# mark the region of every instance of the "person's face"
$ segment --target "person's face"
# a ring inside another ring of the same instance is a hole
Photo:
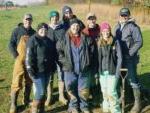
[[[46,28],[42,28],[38,30],[38,32],[39,36],[44,37],[47,35],[47,29]]]
[[[128,21],[129,20],[129,16],[125,15],[120,15],[119,18],[120,23],[124,23]]]
[[[23,23],[24,27],[28,29],[29,28],[31,27],[32,23],[32,19],[23,19]]]
[[[96,19],[94,18],[90,19],[88,19],[87,22],[89,28],[94,28],[96,24]]]
[[[58,23],[59,19],[59,17],[58,16],[54,16],[50,18],[50,23],[55,25],[56,24]]]
[[[102,32],[102,36],[106,41],[110,36],[110,29],[104,29]]]
[[[66,17],[64,18],[71,19],[72,18],[73,14],[74,13],[67,11],[69,12],[65,12],[64,16]]]
[[[79,31],[80,28],[78,23],[75,23],[71,25],[70,28],[71,32],[75,35],[77,35]]]

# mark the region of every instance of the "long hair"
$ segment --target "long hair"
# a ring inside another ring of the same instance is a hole
[[[107,45],[111,45],[113,42],[113,37],[111,33],[110,32],[110,36],[109,36],[107,41],[105,40],[104,39],[101,34],[100,37],[97,43],[99,47],[102,47]]]

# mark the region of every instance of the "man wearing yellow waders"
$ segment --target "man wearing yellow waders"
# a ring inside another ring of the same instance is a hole
[[[23,23],[19,24],[17,28],[16,27],[12,33],[9,45],[10,52],[12,53],[15,59],[15,62],[13,71],[13,75],[11,87],[11,100],[10,113],[16,113],[17,105],[17,99],[19,92],[19,91],[22,87],[23,77],[24,79],[24,86],[25,84],[24,91],[23,104],[26,105],[28,105],[30,100],[30,95],[32,83],[31,80],[28,75],[25,68],[25,57],[26,47],[26,43],[29,37],[33,35],[35,32],[31,26],[32,22],[32,15],[30,14],[25,14],[23,19]]]

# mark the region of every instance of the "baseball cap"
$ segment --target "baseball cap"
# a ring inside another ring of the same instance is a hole
[[[24,15],[24,19],[31,19],[32,20],[33,19],[32,14],[28,13]]]
[[[122,16],[130,16],[130,10],[127,8],[121,8],[120,11],[119,15]]]

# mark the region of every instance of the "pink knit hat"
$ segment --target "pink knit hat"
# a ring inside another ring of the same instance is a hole
[[[100,31],[104,31],[102,30],[107,29],[111,30],[111,27],[108,22],[103,22],[99,25],[100,27]]]

